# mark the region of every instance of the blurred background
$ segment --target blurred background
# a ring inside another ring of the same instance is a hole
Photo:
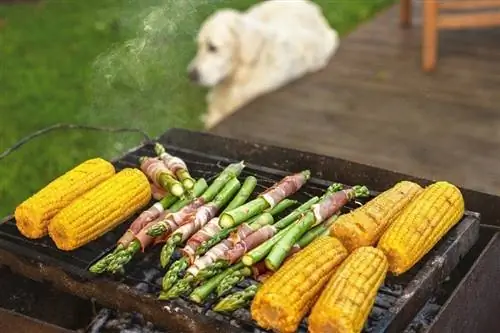
[[[141,128],[154,137],[171,127],[202,129],[199,117],[205,109],[205,91],[189,82],[186,76],[186,66],[195,53],[194,39],[201,22],[218,8],[227,7],[242,9],[254,4],[254,0],[88,0],[82,1],[60,0],[22,1],[2,0],[0,6],[0,150],[4,150],[29,133],[56,123],[75,123],[119,127],[127,126]],[[41,136],[0,161],[0,217],[10,213],[15,205],[51,180],[81,161],[96,155],[112,158],[140,142],[142,136],[133,134],[115,134],[65,130]],[[341,34],[345,34],[395,0],[345,1],[322,0],[317,2],[322,6],[329,21]]]

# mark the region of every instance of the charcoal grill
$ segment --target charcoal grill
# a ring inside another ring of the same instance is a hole
[[[158,265],[158,247],[138,256],[129,264],[123,277],[92,277],[87,270],[90,265],[113,249],[116,241],[126,229],[130,221],[95,241],[75,251],[69,252],[58,251],[50,239],[28,240],[19,234],[12,217],[7,217],[0,229],[0,263],[7,265],[16,272],[35,280],[46,280],[71,293],[84,298],[93,298],[103,305],[131,312],[140,312],[148,319],[170,331],[181,332],[256,332],[263,331],[253,323],[247,310],[239,310],[230,316],[215,314],[207,306],[201,307],[182,299],[166,302],[157,302],[156,297],[164,271]],[[213,136],[174,128],[158,139],[171,153],[185,159],[194,177],[204,177],[210,181],[226,164],[245,159],[247,166],[240,177],[251,174],[257,177],[259,185],[255,192],[260,192],[287,174],[309,168],[314,176],[294,198],[303,202],[309,197],[320,194],[333,181],[348,185],[363,184],[374,190],[384,190],[403,179],[415,181],[426,186],[430,181],[333,158]],[[402,332],[466,255],[480,237],[480,218],[494,224],[498,223],[493,207],[498,198],[462,188],[468,209],[481,211],[481,214],[468,210],[464,217],[428,255],[412,270],[400,277],[389,277],[379,292],[375,305],[365,328],[365,332]],[[118,169],[137,165],[138,156],[154,156],[151,146],[145,145],[133,149],[123,157],[113,162]],[[235,288],[242,288],[252,281],[246,280]],[[305,321],[300,329],[306,331]]]

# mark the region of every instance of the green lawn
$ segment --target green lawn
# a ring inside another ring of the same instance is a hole
[[[199,115],[204,109],[204,91],[190,84],[185,77],[185,69],[194,52],[194,36],[202,20],[217,8],[230,6],[243,9],[256,2],[251,0],[210,1],[206,0],[47,0],[34,4],[0,5],[0,152],[30,132],[58,122],[72,122],[99,125],[140,127],[154,137],[170,127],[200,128]],[[16,204],[67,169],[88,158],[98,155],[108,158],[116,156],[129,146],[139,143],[140,137],[130,134],[102,134],[73,131],[64,133],[53,133],[36,139],[0,162],[0,217],[12,211]],[[319,0],[332,26],[344,34],[395,0]]]

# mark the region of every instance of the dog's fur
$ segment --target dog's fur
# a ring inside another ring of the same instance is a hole
[[[207,97],[208,111],[203,120],[207,128],[212,127],[239,108],[258,96],[276,89],[308,73],[320,70],[327,64],[340,45],[337,32],[331,28],[323,15],[320,7],[311,1],[305,0],[286,1],[282,0],[271,0],[262,2],[249,8],[245,13],[230,9],[223,9],[216,12],[203,23],[197,38],[197,54],[188,67],[189,76],[195,82],[211,89]]]

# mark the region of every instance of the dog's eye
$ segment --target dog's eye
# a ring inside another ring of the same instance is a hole
[[[213,53],[217,51],[217,47],[211,43],[209,42],[207,45],[207,47],[208,51]]]

